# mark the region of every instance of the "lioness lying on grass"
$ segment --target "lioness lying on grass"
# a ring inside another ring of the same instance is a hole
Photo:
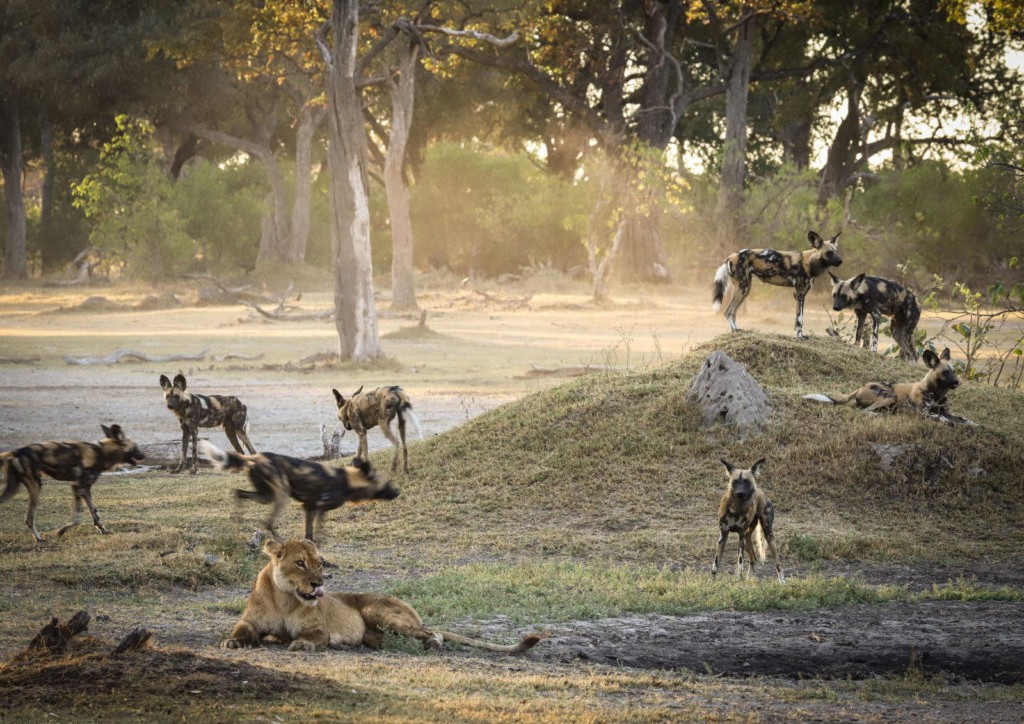
[[[380,647],[385,630],[420,639],[426,648],[440,648],[445,640],[503,653],[520,653],[534,646],[541,638],[536,635],[527,636],[517,644],[507,645],[492,644],[448,632],[428,629],[412,607],[397,598],[376,593],[325,593],[322,561],[313,542],[293,540],[282,543],[268,540],[263,550],[272,559],[260,572],[241,618],[222,647],[240,648],[258,645],[266,637],[288,644],[291,651],[320,651],[329,646],[356,646],[362,644],[375,649]]]

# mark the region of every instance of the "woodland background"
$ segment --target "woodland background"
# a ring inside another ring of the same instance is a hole
[[[1011,0],[671,0],[377,0],[192,0],[6,1],[0,9],[0,153],[3,169],[3,279],[71,273],[160,280],[191,272],[230,277],[304,264],[334,271],[340,310],[346,291],[372,303],[373,273],[389,272],[395,309],[416,310],[415,271],[444,268],[461,277],[497,277],[553,270],[590,279],[597,299],[607,297],[612,280],[704,284],[726,253],[743,246],[804,249],[807,229],[842,233],[843,273],[871,272],[936,291],[934,274],[975,287],[1020,281],[1015,262],[1024,246],[1024,89],[1020,70],[1024,8]],[[374,356],[374,347],[346,346],[344,322],[338,322],[342,354]]]

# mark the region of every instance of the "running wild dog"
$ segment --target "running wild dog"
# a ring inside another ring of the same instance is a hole
[[[382,478],[367,460],[356,458],[351,466],[331,467],[321,463],[268,452],[249,455],[225,452],[203,439],[200,443],[204,457],[210,458],[217,469],[246,473],[254,490],[236,490],[237,499],[248,499],[273,506],[264,526],[275,539],[280,540],[274,527],[278,516],[290,497],[301,503],[305,514],[305,539],[313,541],[314,523],[320,524],[325,513],[347,503],[355,504],[377,500],[392,500],[400,495],[388,480]]]
[[[746,575],[751,575],[755,562],[764,562],[766,541],[774,560],[776,573],[780,582],[785,581],[773,535],[774,510],[771,502],[755,483],[766,459],[762,458],[749,469],[739,469],[723,459],[721,461],[727,470],[729,479],[728,489],[721,499],[719,509],[720,535],[711,574],[717,574],[720,561],[724,553],[729,533],[736,532],[739,538],[739,553],[737,561],[737,575],[742,572],[744,554],[748,556],[749,564]]]
[[[359,437],[357,457],[368,460],[367,430],[377,426],[395,448],[392,464],[392,473],[397,469],[400,447],[403,457],[403,471],[408,474],[408,455],[406,443],[406,416],[410,416],[415,424],[411,400],[400,386],[379,387],[364,394],[362,385],[352,396],[346,399],[337,389],[331,389],[337,403],[337,415],[346,430],[354,430]],[[397,418],[400,443],[392,433],[391,422]]]
[[[104,534],[111,532],[102,525],[91,497],[91,488],[101,473],[122,463],[135,464],[145,457],[136,444],[127,438],[118,424],[102,427],[105,438],[96,443],[73,441],[53,441],[28,445],[0,454],[0,465],[6,477],[6,486],[0,498],[1,505],[15,495],[22,484],[26,487],[29,497],[29,507],[25,522],[37,543],[45,542],[35,526],[35,513],[40,497],[42,485],[41,474],[46,474],[56,480],[71,482],[74,504],[72,521],[58,530],[58,538],[79,524],[83,501],[87,505],[97,530]]]
[[[832,266],[839,267],[842,263],[837,244],[838,233],[827,242],[815,231],[808,231],[808,239],[812,248],[802,252],[777,251],[770,249],[744,249],[729,256],[716,272],[713,285],[713,310],[718,312],[728,288],[735,287],[732,298],[724,313],[732,331],[739,331],[735,314],[751,290],[753,275],[768,284],[793,287],[797,305],[795,326],[796,338],[804,339],[803,320],[805,298],[812,286],[814,280]]]
[[[920,381],[912,383],[870,382],[848,394],[835,397],[815,394],[804,395],[805,399],[838,404],[845,404],[852,401],[857,407],[870,411],[894,411],[901,407],[908,407],[920,413],[943,421],[972,423],[967,419],[950,413],[947,398],[949,392],[960,385],[960,381],[949,363],[950,350],[946,347],[940,355],[926,349],[921,357],[930,371]]]
[[[862,274],[844,281],[828,271],[833,283],[832,295],[834,312],[849,308],[856,314],[857,324],[854,345],[862,344],[864,348],[877,352],[879,324],[883,315],[891,317],[891,332],[900,349],[901,357],[909,361],[916,361],[917,354],[914,342],[914,333],[921,314],[920,306],[911,290],[890,279]],[[867,331],[866,317],[871,315],[872,325],[870,338]]]
[[[196,473],[198,466],[197,447],[199,427],[222,427],[232,446],[239,453],[245,452],[239,443],[240,439],[250,455],[256,452],[247,435],[248,420],[246,406],[234,396],[202,395],[187,391],[186,377],[179,373],[174,378],[173,383],[164,374],[159,377],[167,408],[175,414],[179,421],[182,433],[182,449],[179,462],[172,472],[181,472],[187,465],[189,441],[192,446],[192,457],[191,472]]]

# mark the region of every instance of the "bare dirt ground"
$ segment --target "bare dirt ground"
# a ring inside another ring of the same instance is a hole
[[[710,312],[706,289],[622,293],[615,304],[595,308],[583,294],[535,294],[525,307],[482,299],[464,291],[421,295],[433,337],[410,339],[398,333],[414,320],[382,317],[385,353],[397,362],[394,369],[348,370],[298,367],[296,360],[335,348],[334,326],[310,322],[265,324],[249,321],[241,307],[119,312],[115,314],[51,313],[76,302],[74,295],[60,297],[40,289],[0,292],[0,358],[39,358],[24,364],[0,363],[0,449],[51,438],[99,438],[99,423],[120,422],[138,442],[173,440],[179,436],[177,424],[163,406],[157,377],[183,370],[195,391],[237,394],[250,408],[252,439],[258,448],[299,455],[320,453],[319,425],[336,426],[331,386],[347,394],[360,385],[401,384],[411,394],[424,437],[448,430],[491,408],[561,380],[527,375],[532,366],[607,364],[634,370],[662,363],[727,330],[723,318]],[[1024,683],[1024,603],[931,601],[921,603],[762,613],[712,612],[684,617],[638,616],[551,625],[546,639],[528,658],[543,665],[572,666],[581,663],[654,669],[684,669],[736,676],[857,678],[919,670],[987,682]],[[990,585],[1024,585],[1024,567],[965,570],[916,570],[847,564],[823,572],[921,588],[965,576]],[[210,651],[234,622],[229,613],[211,613],[206,629],[173,617],[172,595],[167,618],[156,627],[159,641]],[[105,355],[121,347],[157,354],[212,350],[205,361],[81,366],[65,365],[62,355]],[[765,331],[792,332],[792,298],[755,291],[740,322]],[[828,325],[820,290],[808,305],[807,328],[820,336]],[[1018,704],[974,713],[991,721],[1023,713]],[[212,354],[264,354],[259,362],[212,362]],[[956,709],[932,713],[935,720],[969,720],[971,713]],[[329,305],[329,294],[305,296],[302,306],[314,310]],[[515,634],[508,622],[496,621],[486,626],[496,637]],[[381,579],[366,573],[346,586],[370,588]],[[198,594],[225,600],[245,595],[242,590]],[[387,444],[379,434],[370,433],[371,447]],[[223,432],[213,431],[209,439],[224,445]],[[343,449],[355,450],[351,435],[343,440]],[[936,319],[924,319],[924,326],[938,327]]]

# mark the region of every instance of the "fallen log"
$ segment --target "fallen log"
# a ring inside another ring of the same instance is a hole
[[[86,630],[90,619],[88,612],[84,610],[80,610],[71,617],[66,624],[60,623],[58,617],[53,617],[50,622],[39,631],[25,649],[22,654],[39,651],[45,651],[49,653],[61,653],[66,650],[68,644],[73,637]]]
[[[190,354],[152,355],[128,349],[121,349],[105,356],[91,356],[77,357],[69,355],[63,356],[64,361],[70,365],[86,365],[115,364],[124,359],[152,363],[162,363],[172,361],[204,361],[208,352],[208,348],[198,353]]]
[[[525,375],[530,376],[576,377],[589,374],[602,373],[614,373],[625,372],[624,368],[606,365],[586,365],[566,366],[554,368],[542,367],[531,364],[531,368]]]

